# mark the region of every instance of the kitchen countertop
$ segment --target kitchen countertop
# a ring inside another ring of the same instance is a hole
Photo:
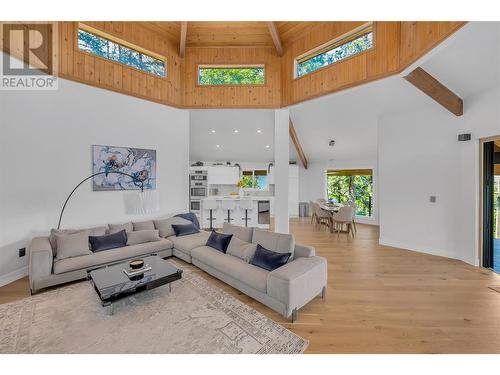
[[[212,196],[202,199],[205,200],[209,199],[222,200],[233,200],[250,199],[255,201],[259,201],[259,200],[263,201],[270,200],[274,199],[274,196],[246,196],[242,197],[238,196],[234,197],[235,198],[228,196]]]

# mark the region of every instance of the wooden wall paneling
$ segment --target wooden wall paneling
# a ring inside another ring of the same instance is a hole
[[[165,57],[167,61],[167,78],[161,78],[112,61],[107,60],[78,50],[76,42],[77,38],[78,22],[60,22],[59,32],[60,40],[60,73],[61,77],[104,88],[168,105],[182,106],[181,88],[181,76],[180,65],[176,47],[173,43],[149,29],[144,27],[140,22],[86,22],[86,24],[110,35],[138,46],[146,50]]]
[[[403,69],[409,66],[419,58],[432,49],[453,33],[463,26],[467,22],[455,21],[451,22],[447,21],[426,22],[422,21],[417,22],[413,21],[401,22],[401,37],[400,68]]]
[[[350,87],[395,73],[399,67],[399,44],[400,26],[399,22],[374,22],[374,48],[368,51],[323,68],[297,79],[294,78],[295,58],[352,30],[366,22],[339,22],[337,23],[328,23],[316,26],[310,33],[292,43],[287,50],[282,61],[282,105],[289,105]]]
[[[323,68],[305,76],[294,80],[294,62],[296,57],[342,35],[358,26],[364,22],[337,22],[335,23],[326,23],[313,27],[309,33],[296,40],[288,46],[281,62],[281,73],[282,81],[281,102],[282,106],[289,105],[398,73],[437,45],[464,25],[464,22],[374,22],[374,48],[368,51]]]
[[[273,47],[254,48],[246,47],[220,48],[193,48],[187,47],[183,70],[184,106],[191,108],[276,108],[280,107],[280,60]],[[198,66],[207,64],[237,65],[242,64],[264,64],[266,72],[266,81],[264,85],[246,86],[198,86]]]
[[[395,73],[399,70],[400,56],[400,41],[401,27],[400,22],[376,22],[374,31],[376,39],[374,49],[366,53],[367,59],[367,78],[371,79]]]

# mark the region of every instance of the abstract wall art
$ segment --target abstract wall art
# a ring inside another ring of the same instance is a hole
[[[142,149],[128,147],[124,147],[97,145],[92,145],[93,163],[93,173],[106,172],[121,172],[135,177],[137,180],[131,179],[129,176],[113,173],[107,175],[103,174],[94,177],[92,185],[94,191],[127,190],[136,190],[141,188],[140,180],[144,182],[144,189],[156,189],[156,150]]]

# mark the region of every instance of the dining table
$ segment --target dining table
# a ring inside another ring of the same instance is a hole
[[[333,203],[335,204],[329,203],[322,203],[324,204],[320,204],[320,208],[331,213],[332,212],[338,212],[339,210],[343,205],[341,204]]]

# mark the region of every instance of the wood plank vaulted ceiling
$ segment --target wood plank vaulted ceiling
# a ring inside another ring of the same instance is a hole
[[[103,58],[79,49],[77,42],[79,22],[64,21],[58,22],[59,45],[58,76],[167,105],[183,108],[278,108],[285,107],[402,72],[407,67],[463,26],[465,22],[443,21],[414,21],[374,22],[374,47],[368,50],[300,77],[295,77],[295,58],[343,36],[365,24],[367,20],[344,22],[331,21],[325,22],[278,21],[246,22],[220,22],[108,21],[87,21],[82,23],[104,34],[164,57],[167,62],[167,73],[165,77],[155,76],[118,62]],[[201,64],[221,65],[264,64],[266,71],[265,83],[261,85],[198,85],[198,68]]]
[[[274,47],[274,45],[266,22],[195,22],[188,22],[186,47]],[[315,22],[284,21],[275,23],[279,33],[282,42],[285,46],[303,35],[306,31],[320,24],[332,23],[334,22]],[[181,30],[181,22],[173,22],[154,21],[150,22],[139,22],[144,26],[151,30],[165,37],[175,43],[179,42]]]

